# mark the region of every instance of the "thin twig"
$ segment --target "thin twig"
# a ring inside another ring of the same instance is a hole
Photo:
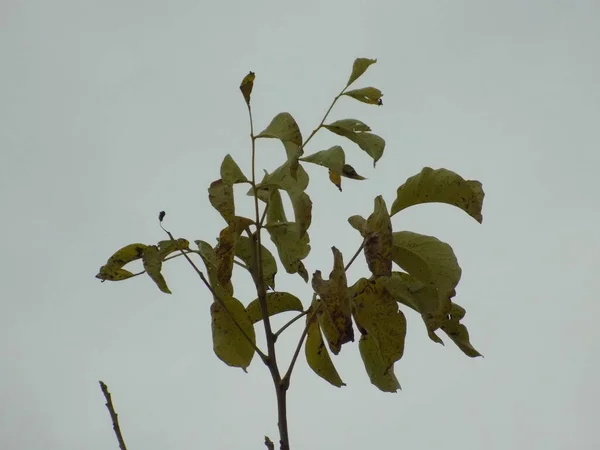
[[[290,326],[298,320],[303,317],[308,313],[308,310],[302,312],[293,318],[284,325],[283,324],[282,328],[277,331],[274,336],[276,340],[279,336],[281,334]]]
[[[347,271],[352,264],[353,263],[364,248],[366,241],[366,239],[364,239],[360,246],[351,259],[346,266],[345,265],[344,271]]]
[[[346,86],[334,99],[326,112],[319,125],[313,130],[309,136],[302,145],[301,148],[303,150],[308,143],[313,137],[323,126],[326,119],[336,103],[343,94],[347,88],[349,86]]]
[[[106,400],[106,406],[110,414],[111,419],[113,426],[114,431],[119,444],[119,448],[122,450],[127,450],[122,434],[118,420],[118,415],[115,411],[110,392],[108,390],[107,385],[103,381],[99,381],[100,386]]]
[[[202,272],[182,249],[180,249],[181,254],[182,254],[193,268],[214,297],[219,303],[229,317],[241,333],[259,355],[264,362],[267,357],[256,344],[248,335],[233,316],[221,298],[212,287]],[[171,233],[163,227],[161,222],[160,226],[168,235],[172,241],[176,241]]]
[[[282,379],[282,383],[283,387],[287,390],[289,386],[291,375],[296,362],[305,339],[307,335],[310,324],[315,318],[318,310],[323,302],[319,302],[313,310],[310,316],[307,320],[303,331],[296,348],[292,359],[289,367]],[[316,297],[316,294],[313,294],[313,303]]]

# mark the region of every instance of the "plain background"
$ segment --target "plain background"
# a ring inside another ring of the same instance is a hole
[[[387,140],[386,152],[375,170],[365,153],[348,141],[320,132],[307,148],[307,154],[341,143],[349,161],[368,181],[345,181],[343,194],[328,182],[325,169],[309,167],[314,218],[307,269],[330,273],[332,244],[350,258],[361,240],[345,219],[354,214],[368,215],[378,193],[391,205],[398,185],[425,166],[446,167],[469,179],[482,180],[486,194],[483,225],[446,204],[419,206],[394,216],[394,228],[434,235],[453,246],[464,271],[456,300],[467,309],[466,322],[474,344],[486,358],[468,359],[450,342],[444,347],[429,341],[419,317],[410,312],[406,355],[395,367],[404,391],[384,395],[369,383],[356,346],[347,346],[334,361],[347,387],[335,389],[310,371],[302,354],[291,384],[289,419],[293,449],[572,449],[598,449],[597,425],[598,383],[598,256],[600,108],[600,4],[596,1],[332,1],[273,2],[6,0],[0,1],[0,168],[2,249],[0,295],[0,449],[111,449],[117,446],[97,380],[104,380],[112,392],[129,449],[259,449],[265,433],[277,440],[274,396],[268,372],[255,358],[247,373],[225,366],[213,355],[208,311],[211,299],[185,261],[168,263],[163,270],[174,295],[163,295],[147,277],[103,285],[93,276],[114,250],[133,242],[153,243],[165,238],[155,218],[160,210],[168,211],[165,223],[176,236],[213,241],[225,223],[208,203],[206,190],[227,152],[249,173],[248,114],[237,86],[250,69],[257,74],[253,98],[256,126],[260,131],[278,111],[293,113],[306,137],[319,122],[334,95],[344,86],[355,57],[379,58],[355,86],[376,86],[384,92],[383,108],[342,99],[330,117],[362,119]],[[271,170],[284,161],[285,153],[277,141],[262,141],[259,150],[259,167]],[[295,291],[308,304],[311,289],[297,277],[279,273],[278,289]],[[250,278],[236,272],[237,294],[244,302],[254,299]],[[303,327],[297,325],[279,346],[285,364]],[[351,283],[367,270],[362,257],[349,273]],[[250,213],[250,200],[240,192],[239,213]]]

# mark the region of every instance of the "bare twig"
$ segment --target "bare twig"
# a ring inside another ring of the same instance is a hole
[[[347,271],[352,264],[353,263],[364,248],[366,242],[366,238],[361,244],[360,246],[351,259],[346,266],[345,265],[344,271]]]
[[[118,441],[120,450],[127,450],[122,434],[118,420],[118,415],[115,410],[112,401],[110,392],[108,390],[107,386],[103,381],[99,381],[100,386],[106,400],[106,406],[109,411],[115,434]]]
[[[283,324],[282,328],[277,331],[274,336],[276,340],[289,326],[290,326],[298,320],[303,317],[309,312],[307,311],[303,311],[288,322],[284,325]]]

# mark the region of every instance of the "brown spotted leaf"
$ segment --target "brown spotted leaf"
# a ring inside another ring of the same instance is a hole
[[[374,276],[390,276],[392,268],[392,247],[393,243],[392,226],[385,202],[382,196],[378,196],[375,200],[374,211],[369,217],[366,222],[364,230],[366,237],[364,252],[369,269]]]
[[[343,257],[340,251],[336,248],[332,246],[332,250],[334,257],[334,264],[333,269],[330,274],[329,280],[323,280],[321,272],[317,270],[313,275],[312,282],[312,286],[316,294],[320,297],[322,304],[318,311],[318,320],[332,352],[338,354],[343,344],[354,340],[354,334],[351,317],[352,316],[346,276],[344,268]]]

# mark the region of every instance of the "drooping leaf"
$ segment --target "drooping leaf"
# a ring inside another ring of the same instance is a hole
[[[287,222],[287,218],[285,212],[282,200],[280,193],[278,189],[273,189],[269,191],[268,203],[267,218],[267,225],[272,225]]]
[[[354,317],[358,327],[366,331],[361,334],[367,334],[374,339],[377,348],[381,356],[385,374],[403,355],[406,332],[406,320],[404,314],[398,308],[398,304],[387,291],[385,287],[387,277],[377,277],[379,278],[363,281],[354,292],[352,300]]]
[[[348,86],[365,73],[369,66],[377,62],[377,59],[360,58],[356,58],[354,62],[351,74],[349,78],[346,86]]]
[[[270,251],[266,247],[261,246],[262,265],[263,271],[263,277],[266,288],[275,289],[275,276],[277,272],[277,265],[275,259]],[[254,262],[252,256],[252,247],[253,243],[251,239],[245,236],[239,236],[236,244],[235,255],[245,263],[251,275],[255,271]]]
[[[341,175],[344,177],[356,180],[365,180],[366,178],[358,174],[354,168],[350,165],[349,164],[345,164],[342,171]]]
[[[133,273],[127,270],[109,265],[105,265],[100,268],[99,272],[95,277],[102,280],[111,281],[121,281],[130,278],[135,275]]]
[[[325,128],[334,133],[344,137],[354,142],[364,151],[373,158],[374,166],[378,160],[382,157],[385,147],[385,140],[379,136],[370,132],[370,128],[363,123],[355,119],[343,119],[324,126]]]
[[[312,163],[326,167],[335,172],[341,175],[345,162],[345,154],[343,148],[337,145],[325,150],[323,150],[307,156],[300,158],[301,161]]]
[[[391,277],[385,280],[385,288],[396,301],[410,307],[420,313],[427,330],[429,336],[434,342],[444,345],[443,341],[437,336],[435,332],[447,319],[450,309],[451,300],[449,298],[441,299],[437,289],[426,285],[408,273],[398,272],[393,272]]]
[[[392,216],[402,210],[414,205],[433,202],[449,204],[460,208],[480,223],[483,219],[482,212],[483,200],[485,195],[480,182],[473,180],[465,180],[459,175],[447,169],[433,169],[425,166],[420,173],[407,179],[407,181],[397,189],[397,196],[390,211]]]
[[[294,190],[294,191],[289,192],[290,199],[294,210],[295,222],[297,224],[299,237],[302,237],[308,230],[312,222],[312,202],[309,196],[304,192]]]
[[[158,242],[159,254],[160,259],[164,261],[165,258],[174,252],[178,252],[181,250],[189,250],[189,241],[183,238],[180,238],[174,241],[172,240],[164,240]]]
[[[243,304],[238,300],[231,296],[224,295],[221,298],[227,310],[227,312],[219,301],[214,301],[211,306],[213,348],[216,355],[229,366],[240,367],[245,371],[250,364],[255,352],[253,345],[256,341],[255,333],[253,325]],[[235,324],[237,322],[251,342],[251,344]]]
[[[393,242],[392,255],[394,262],[407,272],[427,285],[437,289],[441,298],[447,298],[451,297],[461,277],[462,272],[451,246],[434,237],[406,231],[393,232]]]
[[[292,176],[289,162],[285,162],[271,173],[266,175],[258,186],[261,187],[275,186],[286,191],[305,191],[309,183],[309,176],[303,167],[299,166],[297,172],[296,177]]]
[[[161,272],[162,266],[162,260],[157,246],[152,245],[145,247],[142,258],[144,269],[149,276],[156,284],[163,293],[171,294],[171,293]]]
[[[301,148],[303,142],[300,130],[294,118],[288,112],[282,112],[275,116],[269,125],[260,133],[255,137],[260,138],[275,138],[284,142],[288,141]]]
[[[330,356],[323,340],[319,323],[312,313],[313,307],[312,305],[307,316],[307,328],[308,326],[305,348],[305,354],[309,367],[319,376],[327,381],[334,386],[339,387],[345,386],[333,364]]]
[[[241,83],[240,88],[241,91],[247,104],[250,105],[250,99],[254,81],[255,79],[255,73],[250,71],[244,78]]]
[[[344,92],[344,95],[349,96],[361,102],[369,104],[382,105],[382,98],[383,94],[379,89],[372,87],[366,87],[358,89]]]
[[[225,295],[232,296],[234,295],[234,290],[231,281],[227,282],[225,285],[221,285],[218,280],[217,271],[217,256],[214,248],[207,242],[200,240],[196,240],[195,242],[198,246],[200,255],[205,265],[208,274],[209,282],[212,288],[220,297]]]
[[[386,364],[383,360],[376,341],[371,335],[362,335],[359,342],[359,350],[367,373],[372,384],[382,391],[394,393],[401,388],[398,380],[394,373],[394,367],[386,368]]]
[[[300,312],[303,311],[303,306],[300,300],[295,296],[287,292],[268,292],[266,296],[268,316],[272,316],[279,313],[289,311],[296,311]],[[252,323],[256,323],[263,319],[262,312],[259,299],[256,299],[249,303],[246,309]]]
[[[240,168],[229,153],[224,158],[220,168],[220,173],[222,181],[227,185],[231,185],[239,183],[248,183],[249,181]]]
[[[330,169],[329,172],[329,178],[332,183],[338,188],[340,192],[342,192],[341,175],[338,173]]]
[[[310,252],[310,239],[307,232],[303,236],[299,236],[297,223],[291,222],[284,222],[271,225],[267,225],[266,228],[270,235],[272,242],[276,245],[280,260],[286,272],[290,274],[299,273],[305,281],[308,281],[308,275],[302,261]]]
[[[209,194],[209,200],[211,204],[221,215],[228,223],[234,219],[235,215],[235,211],[233,190],[232,186],[225,183],[220,179],[212,182],[208,190]]]
[[[392,247],[393,241],[391,220],[383,197],[381,195],[375,198],[374,207],[374,211],[369,217],[366,222],[364,230],[366,237],[364,252],[369,269],[374,276],[390,276],[392,268]]]
[[[474,357],[483,356],[471,345],[468,331],[465,325],[461,324],[460,321],[465,315],[465,309],[454,303],[453,303],[449,319],[440,328],[448,335],[464,354],[470,357]]]
[[[343,257],[341,253],[336,247],[332,247],[334,259],[333,269],[330,274],[329,280],[323,280],[321,272],[318,269],[313,275],[312,282],[312,286],[316,294],[320,297],[322,304],[318,311],[317,317],[321,328],[332,352],[337,355],[343,344],[354,340],[354,333],[352,325],[352,316],[346,276],[344,268]]]
[[[348,218],[348,220],[349,224],[360,233],[363,238],[366,236],[366,219],[359,215],[355,215]]]

